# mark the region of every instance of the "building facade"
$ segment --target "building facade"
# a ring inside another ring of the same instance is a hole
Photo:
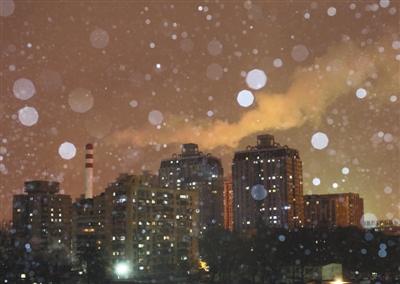
[[[198,214],[195,206],[197,198],[196,192],[185,192],[167,188],[154,187],[149,181],[149,177],[137,176],[122,174],[106,188],[104,195],[105,209],[105,246],[114,263],[121,261],[128,261],[132,263],[132,274],[135,278],[185,274],[189,271],[198,258],[197,238],[198,232],[196,231]]]
[[[327,228],[354,226],[361,227],[361,219],[364,213],[363,200],[357,193],[341,193],[339,194],[307,195],[304,196],[305,208],[305,225],[308,227],[329,227]]]
[[[71,228],[72,224],[71,215],[71,209],[72,203],[70,195],[60,194],[60,186],[58,182],[39,180],[25,182],[24,187],[26,194],[13,195],[13,225],[16,232],[16,238],[23,242],[29,243],[32,249],[63,249],[69,254],[71,251]]]
[[[226,230],[233,231],[233,196],[232,179],[233,178],[229,177],[228,178],[224,180],[224,227]]]
[[[303,196],[302,163],[298,151],[290,148],[286,146],[282,146],[275,142],[273,135],[261,135],[257,137],[257,146],[248,146],[246,150],[235,152],[232,165],[232,175],[234,203],[233,212],[235,230],[241,232],[257,228],[258,223],[265,225],[290,229],[302,226],[304,217]]]
[[[376,223],[376,227],[373,229],[376,231],[380,231],[388,235],[400,236],[400,220],[395,218],[394,219],[380,220],[379,219]]]
[[[160,186],[164,188],[169,188],[185,194],[188,192],[197,191],[199,200],[197,207],[199,211],[199,222],[200,232],[206,229],[210,226],[223,226],[224,221],[223,216],[223,192],[224,188],[223,181],[223,170],[221,162],[219,159],[209,154],[204,154],[200,152],[197,144],[183,144],[181,154],[175,155],[169,159],[162,160],[159,171]]]
[[[86,198],[82,196],[73,203],[72,210],[72,244],[74,259],[77,262],[84,257],[85,254],[90,254],[92,250],[105,251],[105,229],[104,225],[105,221],[105,209],[104,194],[102,194],[91,198]]]

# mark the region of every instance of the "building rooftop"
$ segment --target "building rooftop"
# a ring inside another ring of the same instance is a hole
[[[181,149],[181,155],[184,156],[196,156],[200,154],[199,149],[197,144],[192,143],[188,143],[186,144],[182,144]]]
[[[349,195],[360,196],[359,193],[348,192],[344,192],[342,193],[336,193],[318,194],[314,194],[304,195],[304,198],[324,198],[335,197],[339,197]]]
[[[43,193],[47,193],[54,194],[59,192],[60,190],[60,182],[41,180],[31,180],[33,181],[28,181],[24,183],[24,189],[26,193],[30,194]]]

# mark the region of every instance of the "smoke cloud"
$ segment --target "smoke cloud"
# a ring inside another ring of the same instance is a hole
[[[289,87],[285,93],[272,93],[260,92],[256,93],[256,106],[250,109],[235,122],[229,122],[220,120],[207,123],[200,121],[186,123],[180,118],[176,116],[166,116],[167,125],[159,129],[152,128],[136,129],[127,129],[114,133],[109,139],[109,143],[128,144],[136,146],[146,146],[150,144],[161,144],[193,142],[198,143],[201,148],[210,150],[220,146],[236,147],[243,138],[262,131],[275,130],[282,130],[300,126],[307,122],[318,123],[322,115],[330,104],[339,97],[347,95],[355,96],[356,89],[362,87],[367,90],[369,95],[380,96],[399,91],[399,73],[398,62],[395,58],[395,54],[390,41],[384,42],[365,48],[358,47],[355,43],[349,41],[328,49],[324,56],[315,59],[311,66],[298,68],[294,73]],[[385,52],[378,52],[378,46],[385,46]]]

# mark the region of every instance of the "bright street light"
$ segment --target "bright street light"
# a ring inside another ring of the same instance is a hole
[[[117,262],[114,267],[114,271],[117,276],[118,279],[125,279],[129,278],[131,272],[131,268],[129,262],[127,261],[119,261],[121,262]]]
[[[344,284],[349,282],[344,282],[342,279],[338,278],[339,279],[336,279],[332,282],[329,283],[333,284]]]

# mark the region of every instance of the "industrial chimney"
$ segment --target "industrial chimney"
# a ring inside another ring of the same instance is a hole
[[[93,161],[94,163],[93,154],[93,144],[89,143],[87,143],[85,149],[86,149],[85,162],[85,198],[93,198]]]

